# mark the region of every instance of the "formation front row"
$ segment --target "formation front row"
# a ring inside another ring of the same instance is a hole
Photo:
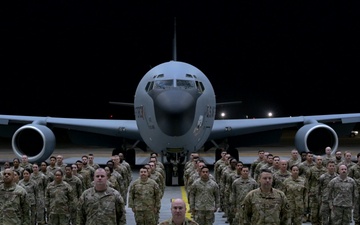
[[[99,168],[95,170],[93,187],[82,192],[81,196],[77,201],[71,186],[66,182],[62,180],[63,176],[62,170],[58,169],[54,175],[54,181],[47,186],[45,196],[45,204],[47,211],[48,219],[47,224],[52,225],[63,225],[70,224],[70,215],[72,210],[77,210],[76,224],[81,225],[97,225],[101,224],[118,225],[126,225],[125,208],[125,203],[120,193],[116,190],[110,187],[107,180],[107,174],[103,168]],[[0,186],[0,202],[2,214],[1,213],[0,224],[13,225],[21,224],[22,225],[32,225],[37,224],[31,220],[31,213],[30,206],[31,204],[28,198],[28,194],[26,190],[15,182],[15,172],[9,168],[4,170],[3,175],[3,182]]]
[[[64,175],[61,169],[55,170],[54,179],[47,187],[45,193],[45,206],[47,210],[48,225],[57,225],[73,224],[82,225],[126,225],[125,206],[125,200],[117,190],[110,187],[105,169],[99,168],[95,170],[93,186],[83,191],[79,199],[75,199],[72,187],[62,179]],[[238,201],[241,206],[235,207],[236,215],[231,224],[276,224],[280,225],[301,224],[302,211],[305,207],[306,202],[302,193],[303,181],[298,175],[299,169],[295,164],[291,169],[291,176],[283,182],[290,182],[289,186],[294,187],[294,195],[288,195],[284,192],[273,187],[273,173],[268,169],[261,169],[258,179],[258,187],[242,193],[243,199]],[[194,224],[209,225],[214,223],[214,214],[220,207],[220,188],[211,176],[208,167],[204,165],[198,169],[200,177],[193,182],[188,192],[190,208],[194,220],[185,218],[186,206],[183,200],[177,199],[171,203],[172,219],[160,222],[161,225],[168,224]],[[139,178],[133,181],[129,187],[128,200],[128,205],[134,212],[136,225],[157,225],[161,203],[162,191],[157,182],[150,178],[149,171],[146,167],[141,167]],[[0,204],[2,212],[0,219],[0,224],[10,225],[15,224],[30,225],[37,224],[30,220],[31,213],[35,211],[31,207],[31,201],[28,196],[28,192],[22,186],[17,184],[15,171],[8,168],[3,171],[3,182],[0,186]],[[339,170],[339,175],[329,181],[327,186],[328,208],[331,212],[332,224],[350,224],[352,209],[358,210],[358,193],[355,181],[348,176],[347,165],[340,165]],[[240,180],[242,184],[247,184],[252,178],[248,176],[249,170],[246,166],[242,166]],[[76,220],[70,224],[70,214],[76,210]],[[24,174],[25,183],[29,175],[25,169]]]

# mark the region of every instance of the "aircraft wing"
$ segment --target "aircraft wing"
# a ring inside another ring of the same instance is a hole
[[[360,122],[360,114],[333,114],[331,115],[319,115],[309,116],[287,117],[271,118],[249,119],[229,119],[215,120],[212,131],[210,135],[209,139],[218,139],[225,138],[231,136],[237,136],[254,133],[274,130],[295,127],[300,127],[306,124],[322,123],[329,124],[355,124]]]
[[[138,130],[135,120],[121,120],[99,119],[90,119],[68,118],[48,117],[24,116],[0,115],[0,125],[15,125],[36,124],[45,125],[51,127],[61,128],[69,130],[73,130],[93,133],[112,136],[118,137],[122,137],[137,140],[142,140]]]
[[[319,155],[323,154],[325,147],[330,146],[335,151],[338,145],[338,137],[348,135],[356,124],[360,122],[360,113],[355,113],[353,114],[338,114],[306,116],[270,118],[252,119],[233,119],[215,120],[212,131],[209,137],[209,141],[213,143],[220,140],[226,140],[228,145],[240,147],[270,144],[279,142],[282,133],[282,129],[290,128],[294,128],[298,129],[295,135],[294,140],[295,147],[300,151],[311,151]]]

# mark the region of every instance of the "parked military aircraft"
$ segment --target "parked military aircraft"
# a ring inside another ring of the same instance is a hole
[[[12,147],[15,154],[20,157],[24,154],[28,155],[31,162],[48,159],[53,152],[56,144],[56,139],[53,128],[65,129],[74,143],[118,148],[124,146],[124,143],[131,143],[131,147],[125,150],[141,147],[167,156],[169,161],[177,163],[188,153],[220,146],[225,141],[230,150],[238,146],[243,146],[273,142],[279,138],[283,128],[299,127],[294,139],[296,148],[300,151],[311,151],[315,154],[323,154],[325,147],[329,146],[335,151],[338,146],[338,136],[348,134],[356,123],[360,122],[360,113],[323,115],[252,119],[215,119],[217,103],[215,93],[210,81],[199,69],[188,63],[177,61],[169,61],[156,66],[148,71],[140,81],[136,90],[133,104],[135,116],[135,120],[97,119],[89,119],[45,117],[10,115],[0,115],[0,135],[12,137]]]
[[[134,120],[100,119],[45,117],[17,115],[0,115],[0,137],[10,137],[13,150],[16,155],[20,157],[24,154],[28,155],[30,162],[47,160],[53,153],[56,145],[56,137],[54,129],[61,129],[67,132],[72,142],[77,144],[110,147],[128,152],[127,161],[135,163],[135,148],[137,147],[145,151],[150,150],[166,156],[168,162],[175,165],[183,162],[189,153],[212,148],[227,147],[229,152],[236,154],[236,147],[273,143],[280,139],[282,129],[294,127],[298,129],[294,139],[296,148],[300,151],[311,151],[315,154],[324,154],[325,147],[330,146],[335,152],[338,146],[338,136],[348,135],[356,123],[360,122],[360,113],[323,115],[252,119],[215,119],[216,107],[227,103],[217,103],[215,93],[212,84],[204,73],[193,65],[176,60],[176,52],[174,52],[174,60],[162,63],[149,70],[140,81],[136,89],[133,103],[116,103],[134,106]]]

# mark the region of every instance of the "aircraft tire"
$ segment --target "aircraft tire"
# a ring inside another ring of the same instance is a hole
[[[216,162],[221,158],[221,154],[222,150],[221,148],[216,148],[215,153],[215,160],[214,165],[215,163]]]
[[[124,156],[127,163],[128,162],[132,168],[133,166],[134,168],[136,161],[136,153],[134,148],[133,148],[126,150],[122,149],[124,148],[119,147],[114,149],[113,149],[112,153],[112,157],[114,155],[118,155],[119,153],[123,153]]]
[[[184,171],[185,165],[183,164],[178,164],[178,185],[180,186],[184,186]]]
[[[166,185],[167,186],[172,186],[172,164],[170,163],[166,163],[164,164],[165,168],[166,182],[165,181]]]
[[[112,156],[117,155],[122,152],[123,153],[125,152],[121,149],[123,148],[118,148],[120,147],[113,149],[112,154]],[[124,155],[125,157],[125,154]]]
[[[129,149],[124,153],[126,162],[128,162],[132,168],[133,167],[136,165],[136,152],[134,148],[131,148]]]
[[[239,153],[237,149],[235,148],[229,148],[227,151],[228,155],[229,154],[238,161],[239,161]]]

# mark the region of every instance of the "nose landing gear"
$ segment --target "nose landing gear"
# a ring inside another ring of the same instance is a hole
[[[187,155],[189,154],[182,152],[171,152],[167,152],[162,154],[162,161],[164,161],[163,157],[166,157],[167,162],[164,163],[166,176],[166,186],[183,186],[184,184],[184,177],[183,179],[185,162],[187,161]]]

